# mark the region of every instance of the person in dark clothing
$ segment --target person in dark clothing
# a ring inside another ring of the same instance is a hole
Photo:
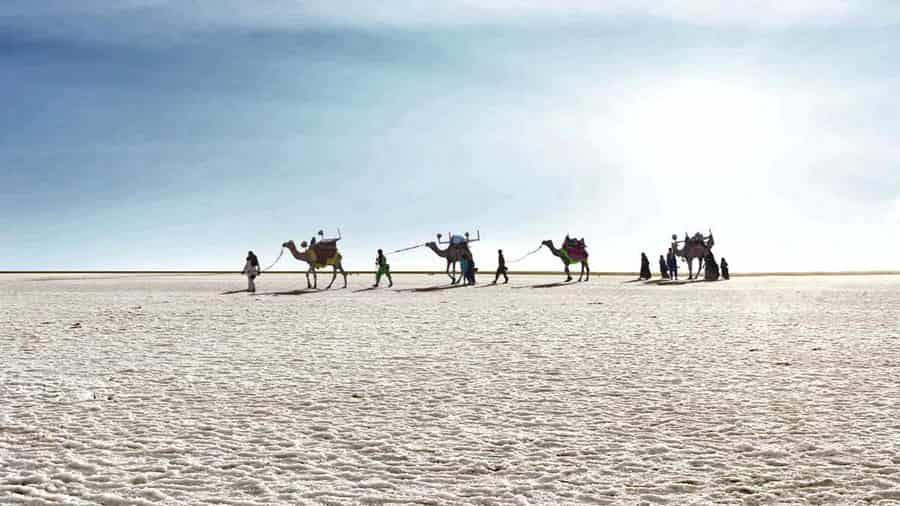
[[[468,257],[467,266],[465,273],[464,271],[464,276],[467,284],[472,285],[476,284],[475,276],[476,270],[474,259],[472,257]]]
[[[647,280],[651,279],[652,275],[650,270],[650,266],[649,261],[645,253],[641,252],[641,263],[639,279]]]
[[[659,264],[660,274],[662,279],[669,279],[668,266],[666,261],[664,255],[660,255],[659,260]]]
[[[392,287],[392,280],[390,272],[390,267],[388,263],[386,258],[381,249],[377,250],[376,263],[377,268],[376,277],[376,281],[373,287],[378,287],[380,282],[381,276],[384,275],[386,276],[389,283],[389,288]]]
[[[667,258],[669,270],[670,279],[678,280],[677,269],[678,271],[677,257],[671,248],[669,248]]]
[[[709,281],[717,281],[720,277],[719,265],[716,261],[712,252],[708,252],[704,259],[704,267],[705,269],[704,280]]]
[[[507,269],[504,256],[502,250],[498,250],[498,266],[493,283],[495,285],[501,275],[505,278],[504,284],[508,284],[508,277],[507,273],[508,269]]]
[[[730,279],[729,267],[727,262],[724,256],[721,260],[721,274],[722,278],[726,280]]]

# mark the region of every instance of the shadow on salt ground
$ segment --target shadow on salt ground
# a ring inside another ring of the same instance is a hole
[[[503,286],[503,284],[497,283],[489,283],[479,286],[475,287],[477,288],[483,288],[496,287]]]
[[[269,292],[257,294],[257,295],[268,296],[296,296],[317,293],[324,293],[328,291],[324,289],[297,289],[297,290],[278,292]]]
[[[646,284],[654,284],[660,286],[678,286],[688,284],[701,283],[708,282],[712,283],[718,281],[708,281],[704,279],[697,279],[689,280],[662,280],[650,281]]]
[[[241,293],[248,293],[248,289],[242,289],[240,290],[236,290],[223,292],[219,295],[231,295]]]
[[[436,286],[415,288],[401,289],[395,291],[402,292],[425,292],[438,291],[465,287],[469,285],[457,284],[459,285],[440,285]]]
[[[566,286],[574,286],[583,282],[579,282],[573,281],[569,282],[563,281],[564,282],[547,283],[543,284],[531,285],[517,286],[511,287],[515,289],[530,288],[536,289],[543,288],[550,288]]]

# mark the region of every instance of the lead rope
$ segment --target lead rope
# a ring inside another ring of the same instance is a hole
[[[511,261],[507,262],[508,263],[515,263],[519,262],[532,255],[538,252],[543,247],[543,243],[534,250],[521,257]]]
[[[386,255],[389,255],[403,252],[408,251],[419,248],[425,246],[425,244],[421,244],[413,246],[396,250],[386,253]]]
[[[284,250],[283,246],[278,256],[274,262],[270,265],[264,269],[259,272],[265,272],[267,271],[276,265],[282,256],[284,251]]]

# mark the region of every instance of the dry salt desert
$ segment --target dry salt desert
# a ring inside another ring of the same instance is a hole
[[[597,277],[589,283],[539,287],[560,277],[514,277],[510,285],[414,291],[447,282],[443,276],[395,276],[395,289],[362,291],[371,277],[351,276],[349,289],[308,292],[300,275],[262,275],[256,295],[229,292],[246,286],[239,275],[0,275],[0,504],[58,505],[299,504],[900,504],[900,277],[766,277],[676,286],[645,285],[614,277]]]

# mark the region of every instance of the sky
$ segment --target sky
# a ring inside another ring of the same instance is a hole
[[[722,0],[558,0],[336,1],[240,0],[6,0],[0,4],[0,93],[5,99],[0,121],[0,270],[165,269],[240,269],[249,248],[268,266],[286,240],[310,239],[321,228],[330,237],[340,228],[345,268],[370,269],[377,247],[389,251],[433,240],[436,233],[480,232],[482,240],[472,247],[480,269],[493,269],[499,247],[511,261],[535,249],[544,238],[585,237],[594,271],[637,271],[641,251],[655,259],[666,250],[671,235],[713,231],[717,256],[725,256],[734,272],[900,269],[900,58],[900,3],[887,0],[751,0],[738,3]],[[423,248],[389,256],[392,269],[443,269],[443,260]],[[561,267],[546,249],[509,267],[548,270]],[[301,269],[305,266],[286,257],[275,269]]]

